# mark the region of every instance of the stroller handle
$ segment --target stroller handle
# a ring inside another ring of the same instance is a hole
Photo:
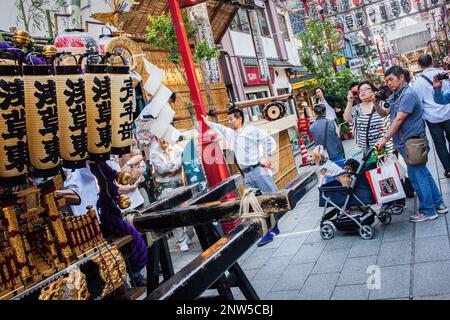
[[[366,163],[368,160],[372,155],[375,149],[375,147],[371,147],[373,148],[370,148],[365,156],[363,157],[362,162]]]

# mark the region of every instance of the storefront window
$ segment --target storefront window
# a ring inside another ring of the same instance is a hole
[[[266,37],[270,37],[271,35],[270,30],[266,16],[265,11],[265,10],[261,8],[257,8],[256,10],[261,31],[262,36]]]
[[[280,28],[282,32],[284,40],[289,41],[290,41],[290,38],[288,29],[285,16],[280,14],[278,14],[278,17]]]
[[[235,16],[232,21],[230,26],[231,30],[243,32],[248,33],[250,33],[249,24],[247,13],[244,9],[240,8]]]

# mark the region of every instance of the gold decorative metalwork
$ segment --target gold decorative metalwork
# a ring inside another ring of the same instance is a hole
[[[24,30],[16,30],[13,35],[13,39],[16,45],[23,46],[27,46],[30,42],[30,36],[28,32]]]
[[[104,285],[101,296],[104,297],[109,294],[114,290],[118,288],[124,284],[126,273],[126,265],[124,260],[121,254],[116,246],[112,246],[109,250],[103,252],[91,260],[99,266],[100,276],[104,283]]]
[[[126,209],[130,207],[131,203],[131,199],[127,196],[123,194],[122,193],[119,197],[118,202],[120,208],[122,209]]]
[[[124,172],[119,172],[116,179],[117,182],[122,185],[127,185],[129,184],[132,177],[130,173]]]
[[[39,296],[39,300],[88,300],[90,296],[87,286],[86,277],[79,269],[75,269],[70,272],[68,276],[64,278],[61,278],[51,283],[42,289]]]

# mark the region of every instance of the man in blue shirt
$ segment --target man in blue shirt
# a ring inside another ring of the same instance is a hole
[[[417,94],[406,82],[402,68],[398,66],[393,66],[386,71],[385,76],[385,81],[388,87],[393,93],[387,100],[390,106],[389,108],[383,108],[377,102],[373,93],[372,100],[377,111],[383,118],[390,114],[391,125],[386,135],[379,140],[377,144],[383,147],[392,136],[394,145],[400,152],[404,158],[406,158],[404,144],[410,138],[415,137],[426,138],[425,126],[424,125],[422,104]],[[446,214],[448,210],[444,202],[435,182],[425,163],[424,165],[407,165],[408,175],[411,182],[419,198],[419,205],[418,212],[410,217],[410,221],[415,222],[421,222],[438,218],[438,213]]]

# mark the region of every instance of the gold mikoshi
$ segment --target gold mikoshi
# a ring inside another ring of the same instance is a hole
[[[25,99],[26,127],[30,162],[33,168],[33,175],[43,177],[47,177],[52,176],[58,173],[60,160],[59,155],[59,142],[56,89],[54,76],[52,75],[53,69],[51,65],[35,65],[23,67]]]
[[[13,35],[13,39],[16,44],[20,46],[27,46],[29,43],[31,38],[28,32],[24,30],[16,30]]]
[[[0,67],[0,184],[7,186],[12,186],[21,185],[26,183],[27,161],[27,141],[25,119],[24,84],[21,75],[21,68],[18,66],[8,66],[4,65]]]
[[[72,65],[68,66],[55,66],[56,74],[55,79],[57,96],[60,145],[60,155],[63,167],[73,169],[85,167],[85,161],[87,157],[87,127],[86,109],[85,86],[84,80],[81,74],[81,66],[77,65]]]
[[[112,145],[111,150],[112,154],[122,155],[130,152],[132,135],[131,128],[132,128],[133,112],[133,83],[129,74],[131,69],[127,66],[109,66],[108,69],[109,75],[111,79],[111,131],[112,129],[111,140]]]
[[[83,76],[85,83],[86,105],[88,140],[88,155],[90,160],[99,161],[108,160],[110,156],[111,146],[111,89],[110,78],[107,73],[107,65],[87,65],[86,72]]]
[[[47,45],[42,48],[43,55],[47,58],[49,58],[55,55],[57,51],[57,50],[56,46],[52,45]]]

